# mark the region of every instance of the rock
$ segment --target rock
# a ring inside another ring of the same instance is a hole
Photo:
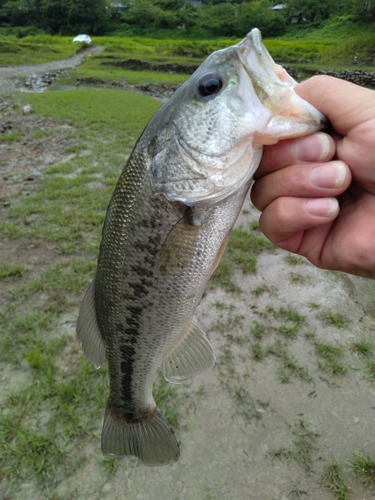
[[[343,79],[361,86],[369,88],[375,88],[374,81],[374,72],[368,73],[363,70],[344,70],[339,72],[333,71],[328,71],[320,70],[315,74],[323,74],[332,76]]]
[[[27,115],[32,113],[33,111],[32,106],[28,104],[28,105],[23,106],[23,114]]]

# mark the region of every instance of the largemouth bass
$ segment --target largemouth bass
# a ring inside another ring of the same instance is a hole
[[[96,273],[82,304],[77,325],[77,338],[87,358],[97,367],[108,361],[110,391],[104,419],[101,444],[103,453],[110,456],[135,455],[146,465],[158,465],[176,461],[179,456],[179,445],[170,426],[154,401],[152,391],[159,369],[171,383],[179,383],[203,373],[214,365],[215,357],[210,343],[193,317],[209,279],[220,260],[261,158],[263,145],[306,134],[321,128],[325,117],[294,93],[295,82],[286,71],[275,63],[261,42],[260,32],[256,28],[237,45],[213,53],[156,113],[139,139],[120,177],[111,199],[105,220]]]

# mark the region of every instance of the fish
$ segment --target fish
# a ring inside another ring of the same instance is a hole
[[[293,92],[297,82],[280,66],[276,64],[264,46],[258,29],[254,29],[236,45],[212,53],[193,74],[153,116],[138,140],[113,192],[106,214],[95,275],[82,302],[77,323],[77,339],[87,359],[97,368],[108,361],[109,395],[102,428],[101,447],[103,454],[112,457],[132,455],[148,467],[176,462],[180,455],[180,443],[153,397],[153,385],[160,371],[168,382],[178,384],[202,374],[214,366],[215,358],[212,346],[194,316],[210,277],[219,263],[260,161],[264,145],[311,133],[325,126],[325,116]]]

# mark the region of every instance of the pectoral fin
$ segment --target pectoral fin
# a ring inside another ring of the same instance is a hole
[[[193,258],[196,251],[196,245],[199,234],[200,227],[203,221],[196,209],[191,208],[173,227],[167,236],[159,255],[157,265],[160,272],[166,275],[174,274],[187,267]]]
[[[212,347],[205,334],[197,324],[193,322],[190,327],[175,346],[165,356],[160,368],[166,380],[172,383],[181,383],[186,380],[191,379],[205,372],[213,367],[216,359]]]
[[[78,344],[80,345],[87,359],[94,364],[97,369],[105,362],[106,356],[106,345],[99,328],[96,317],[94,294],[95,278],[89,286],[80,309],[77,325],[76,332]]]

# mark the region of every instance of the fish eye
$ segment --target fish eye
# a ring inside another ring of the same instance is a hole
[[[205,97],[213,96],[219,93],[223,86],[223,81],[221,77],[217,74],[213,73],[210,73],[203,76],[199,81],[197,86],[197,90],[200,96]]]

